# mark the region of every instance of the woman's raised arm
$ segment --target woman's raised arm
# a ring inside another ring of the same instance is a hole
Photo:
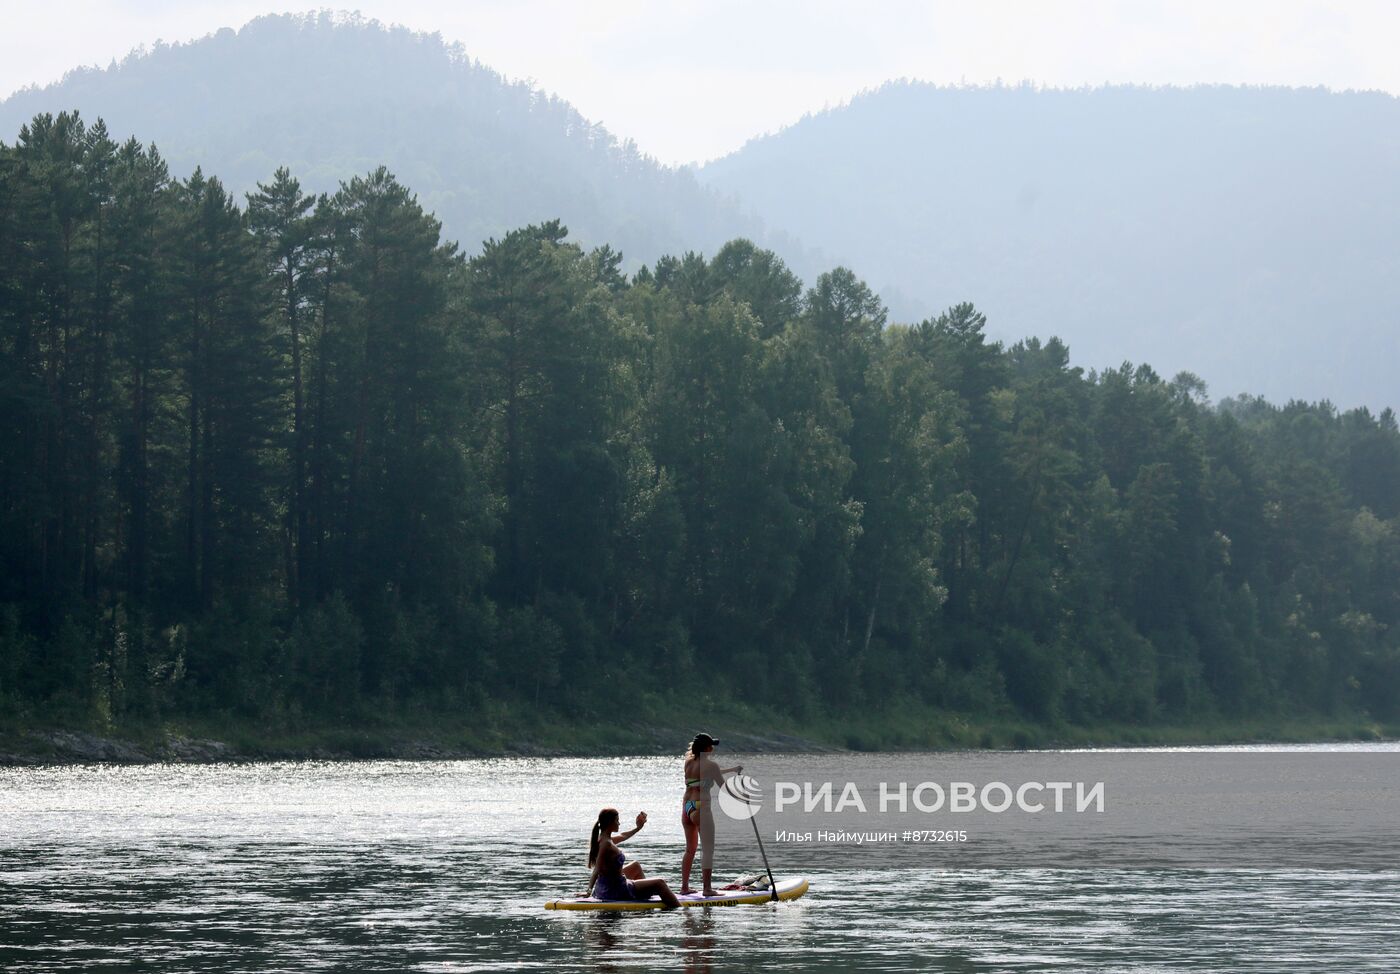
[[[638,833],[646,823],[647,817],[646,812],[640,812],[636,818],[636,824],[635,828],[612,838],[613,845],[620,844]]]

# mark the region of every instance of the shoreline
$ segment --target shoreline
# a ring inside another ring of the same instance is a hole
[[[688,731],[654,725],[601,731],[595,726],[548,725],[486,730],[475,727],[393,725],[371,728],[320,727],[273,733],[263,727],[169,724],[160,726],[100,729],[77,727],[7,728],[0,732],[0,767],[121,766],[276,762],[280,761],[453,760],[519,758],[659,756],[680,753],[676,742],[688,739]],[[1039,750],[1093,748],[1368,742],[1400,741],[1400,728],[1359,717],[1333,720],[1258,720],[1179,725],[1040,726],[1022,723],[980,722],[943,715],[943,723],[924,725],[922,733],[910,733],[906,724],[898,729],[842,726],[788,727],[761,733],[737,731],[729,720],[710,720],[732,753],[843,753]]]

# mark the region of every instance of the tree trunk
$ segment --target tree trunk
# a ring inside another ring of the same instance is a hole
[[[1034,481],[1007,568],[1002,578],[992,615],[999,616],[1003,608],[1012,574],[1019,558],[1033,513],[1034,507],[1040,488],[1038,465],[1033,473]]]
[[[186,503],[187,509],[186,544],[186,581],[191,605],[198,605],[200,592],[199,577],[199,554],[201,498],[200,483],[201,465],[200,460],[202,395],[204,378],[202,371],[203,346],[201,340],[200,302],[196,301],[191,321],[189,384]]]
[[[304,599],[303,579],[307,556],[308,521],[304,493],[306,465],[306,449],[301,341],[295,287],[295,268],[290,256],[286,260],[286,311],[290,335],[293,387],[293,485],[291,509],[291,538],[292,556],[288,561],[288,598],[294,609],[300,606]]]
[[[313,577],[310,587],[318,603],[328,596],[325,541],[327,530],[326,505],[326,443],[328,368],[329,351],[327,344],[331,306],[332,280],[335,268],[335,256],[333,248],[326,255],[325,284],[321,302],[316,365],[315,418],[311,447],[311,509],[309,513],[310,531],[313,539],[310,564]]]
[[[863,657],[868,653],[876,621],[883,579],[883,568],[885,561],[887,548],[882,547],[880,555],[877,561],[876,580],[872,596],[871,606],[866,625],[861,655]]]

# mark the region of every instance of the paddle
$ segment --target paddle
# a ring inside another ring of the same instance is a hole
[[[753,826],[755,835],[770,883],[771,900],[776,901],[779,899],[776,885],[756,823],[756,813],[750,820]]]
[[[755,810],[749,817],[770,884],[771,899],[775,901],[779,899],[776,884],[756,822],[757,813]],[[731,786],[737,778],[725,782],[723,788],[746,805],[756,806],[760,795],[750,794],[746,783],[742,786],[743,794],[736,792]],[[754,781],[751,777],[746,781]]]

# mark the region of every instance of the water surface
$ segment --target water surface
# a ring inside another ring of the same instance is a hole
[[[799,869],[812,880],[812,893],[795,903],[661,914],[575,914],[543,911],[542,902],[581,887],[587,829],[599,805],[649,811],[651,823],[627,848],[653,872],[676,879],[680,851],[678,759],[628,758],[0,769],[0,969],[43,972],[82,969],[225,972],[309,971],[676,970],[1205,971],[1400,971],[1400,870],[1204,869],[863,869],[857,857],[784,850],[774,869]],[[721,849],[720,874],[745,870],[758,861],[753,847]]]

